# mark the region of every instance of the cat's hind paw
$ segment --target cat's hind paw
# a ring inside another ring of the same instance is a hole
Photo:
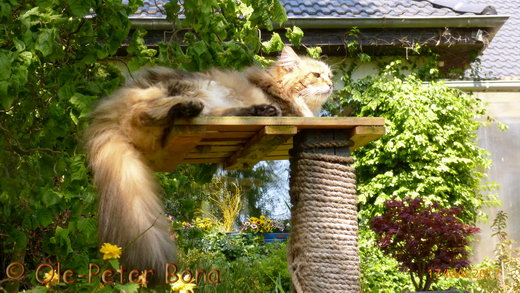
[[[187,101],[178,103],[171,107],[168,113],[168,116],[175,119],[176,118],[192,118],[200,115],[200,114],[204,108],[204,104],[199,100],[189,100],[191,101]]]

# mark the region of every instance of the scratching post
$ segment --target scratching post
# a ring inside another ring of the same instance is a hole
[[[359,292],[359,259],[357,245],[357,218],[354,170],[351,166],[353,162],[349,152],[379,138],[385,134],[384,119],[375,117],[200,117],[192,119],[176,121],[164,143],[165,147],[146,157],[152,169],[156,171],[172,171],[180,164],[207,163],[220,163],[227,169],[249,169],[261,160],[276,160],[291,159],[291,169],[292,233],[289,241],[288,262],[295,290],[299,293]]]
[[[299,293],[328,292],[360,292],[359,275],[359,259],[357,241],[358,224],[357,220],[356,181],[349,149],[352,145],[347,131],[333,130],[303,130],[294,137],[293,149],[290,151],[291,163],[290,193],[292,206],[291,213],[292,232],[289,240],[288,253],[288,264],[295,291]]]

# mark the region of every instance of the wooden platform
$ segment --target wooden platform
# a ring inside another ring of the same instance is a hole
[[[354,143],[353,150],[370,142],[377,139],[385,134],[384,118],[332,117],[317,118],[295,117],[201,117],[191,120],[180,120],[176,122],[167,140],[166,146],[163,152],[150,161],[154,171],[171,171],[179,164],[202,163],[222,163],[225,169],[249,169],[261,160],[283,160],[289,158],[288,150],[292,148],[292,137],[302,129],[336,129],[348,132],[348,136]]]

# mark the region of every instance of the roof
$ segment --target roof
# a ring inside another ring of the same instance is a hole
[[[480,5],[472,6],[461,9],[457,12],[449,7],[435,5],[431,2],[451,2],[456,3],[456,1],[439,1],[387,0],[326,0],[318,1],[306,0],[302,1],[296,0],[281,0],[289,17],[321,17],[325,16],[358,17],[403,17],[426,16],[447,16],[470,15],[480,14],[485,8]]]
[[[484,51],[479,65],[480,76],[491,78],[501,78],[505,79],[520,78],[520,29],[520,0],[497,1],[485,0],[319,0],[279,0],[284,6],[289,18],[300,19],[309,19],[333,17],[338,18],[358,18],[362,19],[381,18],[416,18],[420,19],[432,17],[477,17],[481,15],[510,15],[509,19],[498,32]],[[165,19],[161,8],[167,1],[163,0],[145,0],[143,6],[138,9],[135,14],[131,15],[131,19]]]
[[[480,57],[481,61],[481,72],[485,77],[507,79],[520,79],[520,0],[510,0],[506,1],[494,1],[492,2],[498,14],[511,15],[506,22],[496,34],[491,42]],[[466,2],[478,4],[489,3],[492,1],[486,0],[467,0]]]
[[[463,2],[450,0],[375,0],[323,0],[319,1],[311,0],[280,0],[286,10],[288,17],[396,17],[451,16],[493,14],[497,14],[484,3],[476,3],[472,5]],[[130,18],[166,18],[161,8],[168,0],[144,0],[142,5]],[[123,0],[124,3],[129,1]]]

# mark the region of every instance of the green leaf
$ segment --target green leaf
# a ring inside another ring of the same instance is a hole
[[[15,97],[13,96],[8,95],[8,91],[9,83],[8,81],[0,81],[0,97],[1,105],[3,109],[8,109],[11,107],[12,103],[15,99]]]
[[[85,160],[83,155],[75,155],[71,162],[70,169],[70,173],[71,181],[78,181],[82,182],[86,181],[88,177],[87,175],[88,171],[85,165]]]
[[[278,0],[274,0],[274,10],[273,21],[277,22],[281,27],[287,20],[288,19],[286,14],[285,9],[282,4]]]
[[[19,56],[19,60],[25,65],[27,66],[31,63],[33,56],[33,54],[32,53],[28,51],[23,51],[25,52],[21,52]]]
[[[35,293],[43,293],[48,292],[48,289],[44,286],[37,286],[32,289],[30,290],[24,290],[24,292]]]
[[[287,31],[285,36],[287,37],[293,46],[298,47],[300,46],[304,33],[303,32],[299,27],[294,26],[291,28],[287,28]]]
[[[38,210],[36,216],[38,223],[41,227],[46,227],[50,225],[53,221],[53,216],[49,209],[44,208]]]
[[[71,241],[69,237],[69,230],[63,228],[59,226],[56,227],[55,235],[53,238],[54,243],[56,244],[56,248],[60,256],[61,255],[68,255],[68,254],[73,252]]]
[[[25,43],[16,38],[15,39],[14,37],[13,42],[15,45],[15,47],[18,53],[19,52],[24,51],[26,48]]]
[[[319,58],[322,52],[322,51],[321,47],[308,47],[307,49],[306,47],[307,53],[311,58],[315,58],[315,59]]]
[[[130,283],[122,284],[116,284],[114,287],[122,292],[131,293],[138,292],[138,290],[140,287],[140,285],[129,282]]]
[[[8,234],[14,244],[16,252],[17,251],[25,251],[26,248],[28,243],[28,239],[26,234],[20,230],[14,229],[15,230],[11,230],[9,234]]]
[[[74,124],[77,125],[78,125],[79,121],[75,114],[72,112],[70,112],[70,117]]]
[[[87,116],[90,110],[90,105],[92,102],[96,97],[94,96],[89,96],[78,93],[75,93],[69,100],[70,103],[75,106],[75,110],[76,108],[80,113],[79,119]]]
[[[77,223],[78,229],[89,238],[95,238],[96,232],[97,232],[96,227],[96,219],[94,218],[80,218]]]
[[[271,53],[280,51],[283,49],[284,45],[283,41],[281,39],[280,35],[277,33],[273,33],[273,34],[270,40],[265,42],[262,42],[263,50],[266,54],[270,54]]]
[[[42,202],[44,203],[45,207],[49,207],[57,204],[60,203],[62,196],[57,192],[53,190],[46,190],[42,192]]]
[[[41,29],[38,35],[35,47],[35,49],[41,52],[44,57],[48,56],[49,55],[53,52],[55,41],[55,30],[53,29]]]
[[[8,79],[11,75],[11,67],[12,69],[11,60],[11,53],[7,51],[3,50],[0,50],[0,80],[4,80]]]
[[[70,4],[70,9],[73,15],[78,17],[82,17],[88,14],[89,13],[89,9],[93,6],[90,0],[71,0],[67,2]]]
[[[109,262],[113,269],[118,269],[120,265],[119,260],[117,259],[108,259],[110,260],[106,260]]]

